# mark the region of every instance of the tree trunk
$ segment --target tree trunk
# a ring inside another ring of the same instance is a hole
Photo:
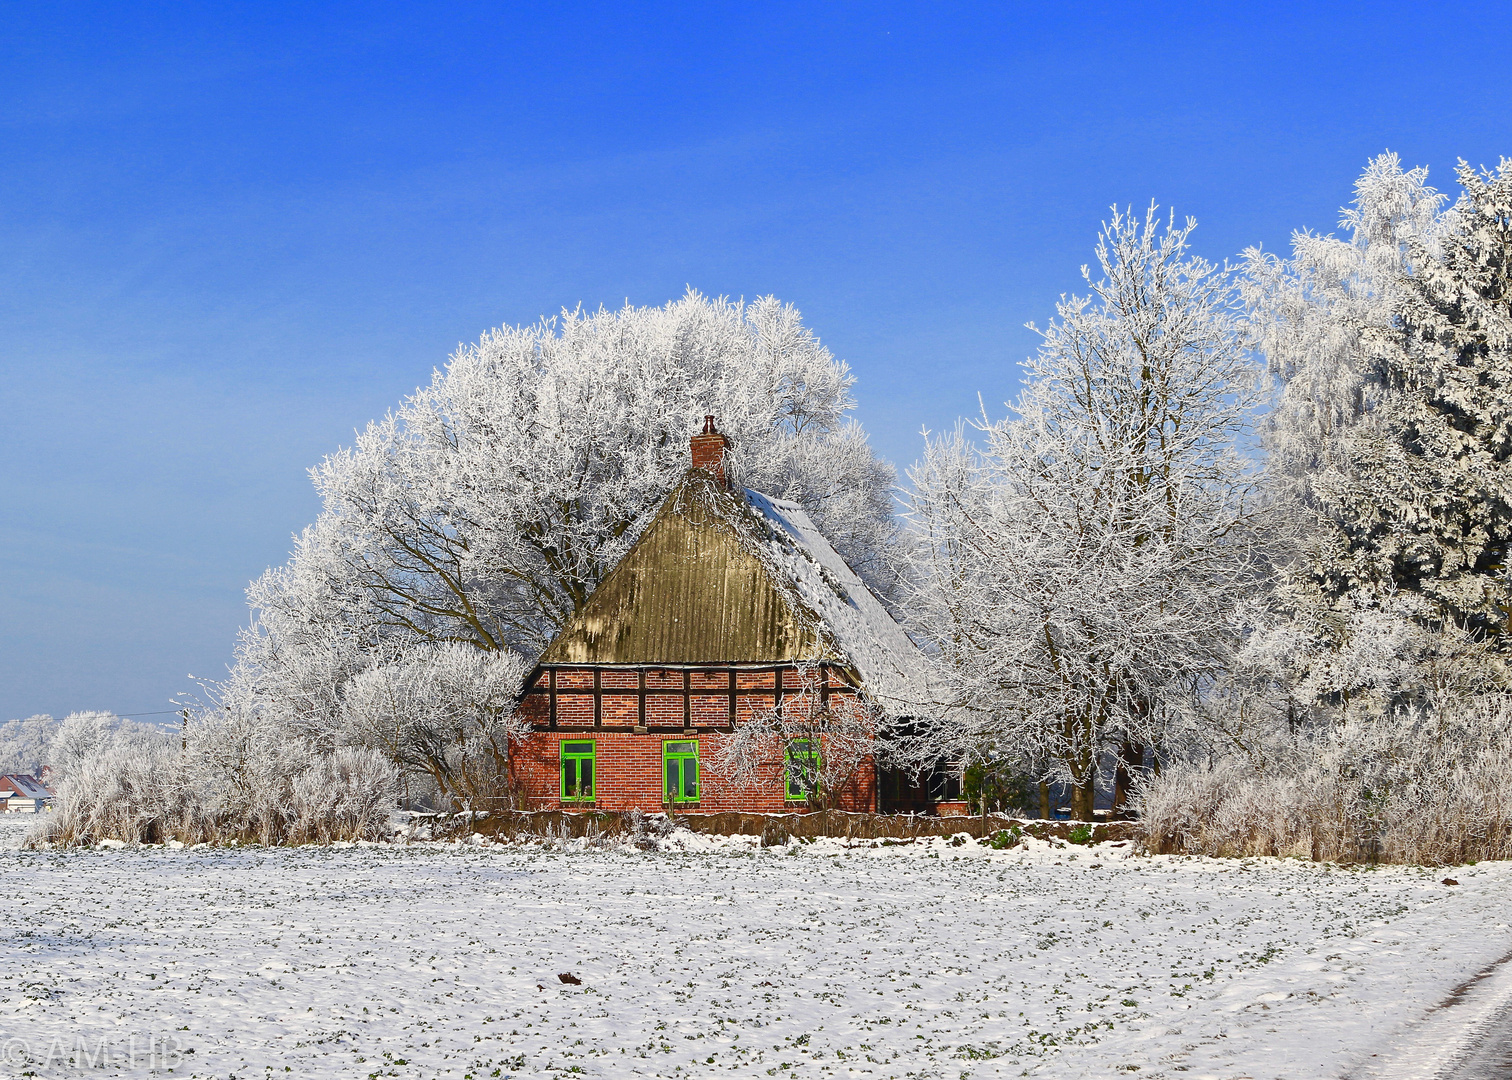
[[[1115,774],[1115,787],[1113,813],[1113,817],[1126,817],[1135,771],[1143,766],[1144,746],[1125,740],[1121,748]]]
[[[1075,820],[1088,822],[1094,821],[1095,773],[1084,782],[1072,786],[1072,815]]]
[[[1041,818],[1048,820],[1052,818],[1052,811],[1050,793],[1050,788],[1048,782],[1041,782],[1038,786],[1039,792],[1040,814]]]

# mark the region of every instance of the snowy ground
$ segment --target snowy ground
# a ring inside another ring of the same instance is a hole
[[[423,1077],[593,1076],[976,1077],[1374,1077],[1436,1030],[1419,1021],[1456,986],[1512,948],[1512,865],[1461,867],[1450,872],[1407,869],[1350,870],[1298,863],[1126,857],[1127,848],[1068,849],[1044,843],[999,853],[973,843],[849,848],[834,840],[769,850],[675,834],[685,851],[567,850],[472,845],[266,850],[114,850],[68,853],[0,851],[10,897],[28,897],[0,920],[8,961],[0,992],[0,1075],[109,1075],[177,1064],[174,1076]]]

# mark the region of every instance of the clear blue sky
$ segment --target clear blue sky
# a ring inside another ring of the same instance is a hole
[[[1021,324],[1047,317],[1058,294],[1073,287],[1108,204],[1158,202],[1199,218],[1198,249],[1218,260],[1255,243],[1281,249],[1294,227],[1330,231],[1365,160],[1389,147],[1451,189],[1455,158],[1490,164],[1512,151],[1512,38],[1506,5],[816,5],[89,5],[1,3],[0,24],[0,718],[84,708],[157,711],[195,675],[222,675],[246,613],[241,591],[318,511],[305,470],[420,383],[464,339],[576,305],[661,304],[685,290],[789,299],[859,377],[860,417],[884,456],[906,467],[919,449],[918,431],[1009,399],[1032,339]]]

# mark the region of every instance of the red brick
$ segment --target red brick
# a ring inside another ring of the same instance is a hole
[[[556,730],[551,729],[550,697],[545,693],[525,694],[519,709],[535,729],[512,754],[512,769],[535,807],[583,808],[585,804],[560,802],[559,742],[592,738],[597,747],[598,808],[626,810],[636,807],[649,811],[662,809],[662,741],[685,739],[684,673],[680,670],[651,669],[646,672],[645,722],[652,731],[638,735],[633,729],[640,719],[639,672],[622,669],[600,670],[600,724],[594,727],[593,695],[594,669],[586,667],[556,669]],[[689,672],[691,725],[698,731],[702,777],[700,810],[739,810],[770,813],[803,808],[801,803],[788,802],[777,782],[737,791],[720,782],[708,765],[729,726],[729,670],[708,669]],[[736,722],[744,722],[775,707],[775,675],[771,669],[737,671]],[[790,712],[819,707],[818,673],[783,670],[783,707]],[[875,768],[869,759],[840,795],[840,806],[848,810],[874,810],[877,803]],[[831,674],[829,704],[837,710],[857,707],[857,698],[849,684]],[[544,677],[534,683],[544,689],[549,683]]]
[[[512,769],[530,794],[532,808],[593,808],[623,811],[638,808],[648,812],[663,810],[662,742],[688,740],[677,734],[637,734],[620,730],[599,730],[591,732],[535,732],[512,752]],[[698,736],[700,763],[700,803],[679,804],[679,808],[706,811],[784,812],[803,808],[803,804],[786,801],[782,787],[775,783],[737,791],[722,783],[708,764],[725,735],[702,733]],[[591,737],[595,743],[597,800],[591,804],[560,801],[559,744],[565,740],[579,740]],[[840,794],[840,809],[867,812],[876,810],[875,770],[869,759]]]

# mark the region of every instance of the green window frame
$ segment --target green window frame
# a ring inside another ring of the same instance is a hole
[[[594,800],[597,776],[595,743],[591,740],[572,740],[559,743],[561,799],[565,802],[585,802]]]
[[[699,764],[698,743],[697,739],[668,741],[662,743],[664,798],[667,803],[690,803],[699,801]]]
[[[821,759],[820,752],[809,739],[795,739],[788,744],[785,756],[785,797],[787,801],[805,801],[808,797],[808,790],[802,782],[805,778],[812,779],[815,791],[820,787],[818,781]]]

